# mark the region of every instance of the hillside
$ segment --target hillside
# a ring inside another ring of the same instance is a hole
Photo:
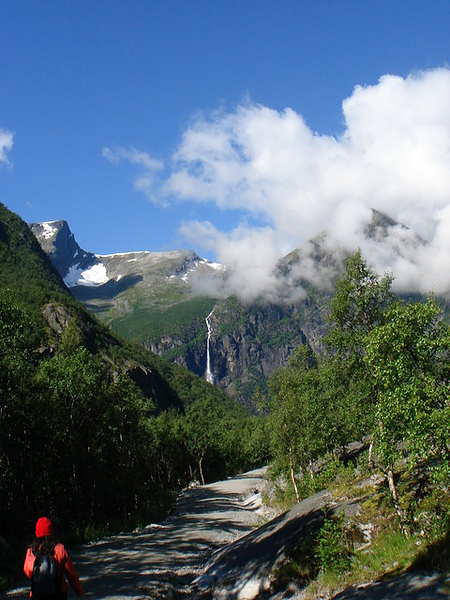
[[[306,343],[315,348],[320,347],[329,288],[325,292],[303,279],[296,279],[295,275],[304,260],[314,260],[318,270],[329,269],[328,260],[315,250],[314,258],[294,252],[280,263],[277,276],[287,298],[274,302],[261,298],[251,303],[242,303],[236,295],[221,298],[221,289],[228,276],[225,268],[200,258],[193,251],[176,251],[160,253],[137,252],[115,255],[95,255],[80,248],[65,221],[31,225],[32,230],[75,298],[83,302],[87,309],[121,336],[134,341],[171,362],[182,366],[205,378],[209,354],[212,379],[217,387],[250,406],[256,389],[265,389],[267,378],[278,368],[285,365],[288,358],[298,346]],[[297,294],[294,289],[300,289],[301,301],[289,302],[289,297]],[[210,329],[208,341],[208,317]]]
[[[334,283],[341,270],[346,253],[324,233],[282,258],[274,271],[274,289],[250,302],[241,301],[237,294],[227,295],[227,282],[231,270],[201,258],[195,252],[185,250],[166,252],[133,252],[115,255],[96,255],[80,248],[66,221],[55,221],[48,223],[33,223],[30,227],[70,290],[89,310],[121,336],[134,341],[171,362],[184,366],[205,379],[209,363],[213,383],[244,404],[254,408],[256,391],[266,389],[267,377],[284,365],[297,347],[305,345],[320,353],[325,331],[329,304]],[[374,209],[371,220],[364,226],[364,236],[382,251],[407,258],[413,249],[426,243],[412,231]]]
[[[204,482],[253,464],[268,452],[250,452],[246,444],[259,429],[245,410],[221,391],[186,369],[173,364],[131,342],[124,341],[88,312],[70,293],[27,225],[19,217],[0,204],[0,485],[0,587],[10,575],[8,560],[2,560],[21,547],[37,514],[49,514],[62,532],[76,540],[88,538],[159,515],[169,508],[171,496],[195,477]]]
[[[35,515],[44,511],[54,517],[60,529],[78,541],[154,520],[166,511],[175,493],[194,479],[203,484],[244,469],[270,463],[273,501],[285,508],[325,488],[334,487],[332,503],[350,503],[350,528],[341,516],[326,518],[320,532],[299,549],[301,559],[309,551],[307,563],[293,559],[273,581],[278,585],[293,568],[302,587],[306,579],[313,585],[326,583],[322,578],[348,576],[352,582],[364,581],[368,572],[378,574],[408,563],[415,547],[432,552],[448,543],[449,515],[449,331],[436,300],[406,302],[393,294],[391,274],[379,275],[368,266],[360,251],[348,256],[333,291],[318,293],[311,287],[304,306],[315,313],[321,305],[327,334],[323,351],[314,353],[308,339],[290,356],[286,366],[268,379],[268,394],[260,393],[269,415],[254,417],[213,386],[193,374],[113,335],[69,295],[41,250],[35,254],[27,225],[4,209],[2,250],[10,270],[17,266],[18,293],[4,286],[0,292],[0,394],[2,405],[0,419],[0,526],[7,540],[22,540]],[[225,317],[215,320],[217,306],[207,317],[210,347],[214,342],[212,333],[226,322],[233,323],[232,335],[224,328],[219,339],[231,341],[240,327],[253,330],[263,345],[264,321],[276,321],[283,343],[293,343],[289,322],[283,323],[285,313],[264,302],[245,307],[233,297],[222,302]],[[301,279],[305,256],[298,250],[280,263],[280,277],[288,277],[293,287]],[[335,255],[326,251],[323,238],[310,246],[306,260],[316,255],[316,268],[330,272],[338,263]],[[378,560],[378,545],[393,544],[396,560],[384,558],[381,568],[366,563],[367,536]],[[21,264],[30,272],[29,281],[22,281]],[[441,562],[428,555],[425,563],[434,567]],[[43,277],[31,275],[36,263]],[[448,557],[443,553],[443,568],[448,568]],[[243,339],[236,352],[247,349]]]
[[[74,320],[83,335],[83,344],[93,353],[101,352],[108,357],[115,356],[128,369],[131,375],[141,387],[145,394],[152,398],[160,407],[183,404],[189,401],[189,397],[183,394],[183,389],[193,386],[191,381],[202,382],[186,370],[170,364],[149,352],[145,352],[138,346],[127,343],[115,335],[77,301],[67,288],[51,261],[25,223],[16,215],[0,204],[0,289],[8,289],[19,305],[27,311],[40,333],[41,352],[51,353],[64,329],[70,321]],[[186,381],[177,386],[177,379]]]

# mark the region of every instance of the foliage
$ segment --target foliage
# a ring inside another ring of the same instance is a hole
[[[384,311],[393,299],[391,288],[393,277],[387,274],[381,277],[369,267],[364,259],[360,250],[346,258],[344,271],[336,284],[335,293],[330,306],[330,321],[332,328],[327,340],[328,344],[342,354],[351,351],[360,350],[364,345],[365,337],[378,325],[384,321]]]
[[[336,457],[351,441],[364,439],[372,441],[370,460],[383,468],[400,522],[406,535],[413,524],[407,521],[408,504],[399,478],[398,461],[406,457],[411,465],[426,464],[434,480],[448,487],[450,468],[450,332],[433,297],[424,302],[396,301],[391,291],[392,278],[389,274],[381,277],[369,268],[359,251],[347,259],[344,271],[336,284],[336,292],[330,307],[330,329],[326,339],[326,353],[314,359],[307,348],[302,349],[290,364],[272,377],[269,383],[271,402],[272,446],[275,464],[293,484],[297,499],[317,490],[328,482],[322,467],[333,463],[323,459],[327,453]]]
[[[322,527],[317,535],[316,558],[318,562],[319,568],[322,572],[331,572],[338,575],[343,573],[349,569],[350,563],[351,552],[346,530],[345,517],[344,513],[341,513],[333,518],[326,518]]]
[[[388,313],[388,322],[371,333],[367,346],[367,361],[379,390],[377,409],[377,432],[378,452],[385,465],[392,466],[399,457],[399,453],[408,448],[410,460],[417,463],[431,454],[438,454],[448,463],[450,456],[448,433],[450,429],[450,391],[448,386],[450,373],[450,337],[448,327],[440,318],[440,309],[432,298],[425,303],[408,304],[399,302],[392,306]]]
[[[123,342],[88,314],[70,295],[25,223],[0,205],[0,518],[1,544],[9,544],[14,555],[29,537],[36,518],[44,513],[53,519],[59,533],[72,542],[161,518],[174,494],[195,477],[200,455],[205,481],[256,466],[256,462],[267,458],[267,437],[262,420],[252,416],[219,390],[182,368],[171,364],[133,344]],[[0,577],[6,584],[9,568],[3,560]]]
[[[446,536],[450,533],[450,499],[447,491],[437,486],[433,491],[419,502],[415,503],[413,507],[412,521],[416,532],[430,542],[436,542]]]

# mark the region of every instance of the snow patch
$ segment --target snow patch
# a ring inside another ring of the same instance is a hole
[[[93,265],[91,268],[85,270],[81,269],[77,266],[70,267],[68,273],[64,279],[65,284],[69,287],[73,287],[77,285],[94,286],[101,285],[108,282],[109,278],[107,275],[106,268],[103,263]]]
[[[225,266],[223,264],[214,262],[207,259],[203,259],[201,262],[201,264],[206,264],[210,267],[215,270],[219,270],[221,271],[225,270]]]
[[[43,227],[43,234],[42,234],[45,239],[49,239],[53,237],[57,233],[57,229],[54,225],[55,221],[51,222],[45,222],[41,223],[42,229]]]
[[[118,253],[106,254],[96,254],[96,257],[101,258],[111,258],[121,256],[126,257],[124,256],[143,255],[147,255],[152,253],[149,251],[131,251],[129,252]],[[128,262],[131,262],[138,259],[134,258],[136,259],[132,259]]]

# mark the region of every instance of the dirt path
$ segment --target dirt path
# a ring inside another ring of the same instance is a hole
[[[237,477],[213,484],[188,490],[179,497],[174,513],[166,522],[131,533],[126,533],[84,546],[76,552],[71,553],[82,581],[87,599],[128,599],[168,597],[168,591],[172,588],[179,589],[191,583],[215,550],[251,531],[261,517],[260,491],[264,483],[264,468]],[[26,598],[25,589],[8,592],[7,597]]]
[[[268,598],[272,600],[304,599],[303,591],[295,587],[274,596],[265,591],[268,575],[271,569],[311,520],[316,518],[327,499],[326,492],[319,493],[297,505],[290,511],[268,522],[257,530],[254,525],[261,525],[268,515],[262,505],[260,492],[264,484],[264,468],[217,483],[188,490],[179,497],[173,514],[166,522],[149,526],[142,530],[123,534],[84,546],[71,554],[79,572],[88,599],[143,600],[186,598],[243,599]],[[450,577],[443,574],[410,573],[391,580],[382,580],[346,590],[336,596],[334,600],[427,600],[450,597]],[[8,598],[27,598],[29,587],[24,586],[0,596]],[[215,582],[212,595],[210,582]],[[197,578],[196,585],[190,585]]]

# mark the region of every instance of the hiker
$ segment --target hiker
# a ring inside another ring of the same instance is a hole
[[[64,545],[55,538],[52,522],[46,517],[42,517],[37,520],[35,531],[35,539],[27,551],[23,569],[26,575],[31,581],[31,588],[30,597],[36,600],[44,599],[51,600],[66,600],[68,596],[68,585],[66,576],[77,596],[82,596],[84,592],[74,565],[67,552]]]

